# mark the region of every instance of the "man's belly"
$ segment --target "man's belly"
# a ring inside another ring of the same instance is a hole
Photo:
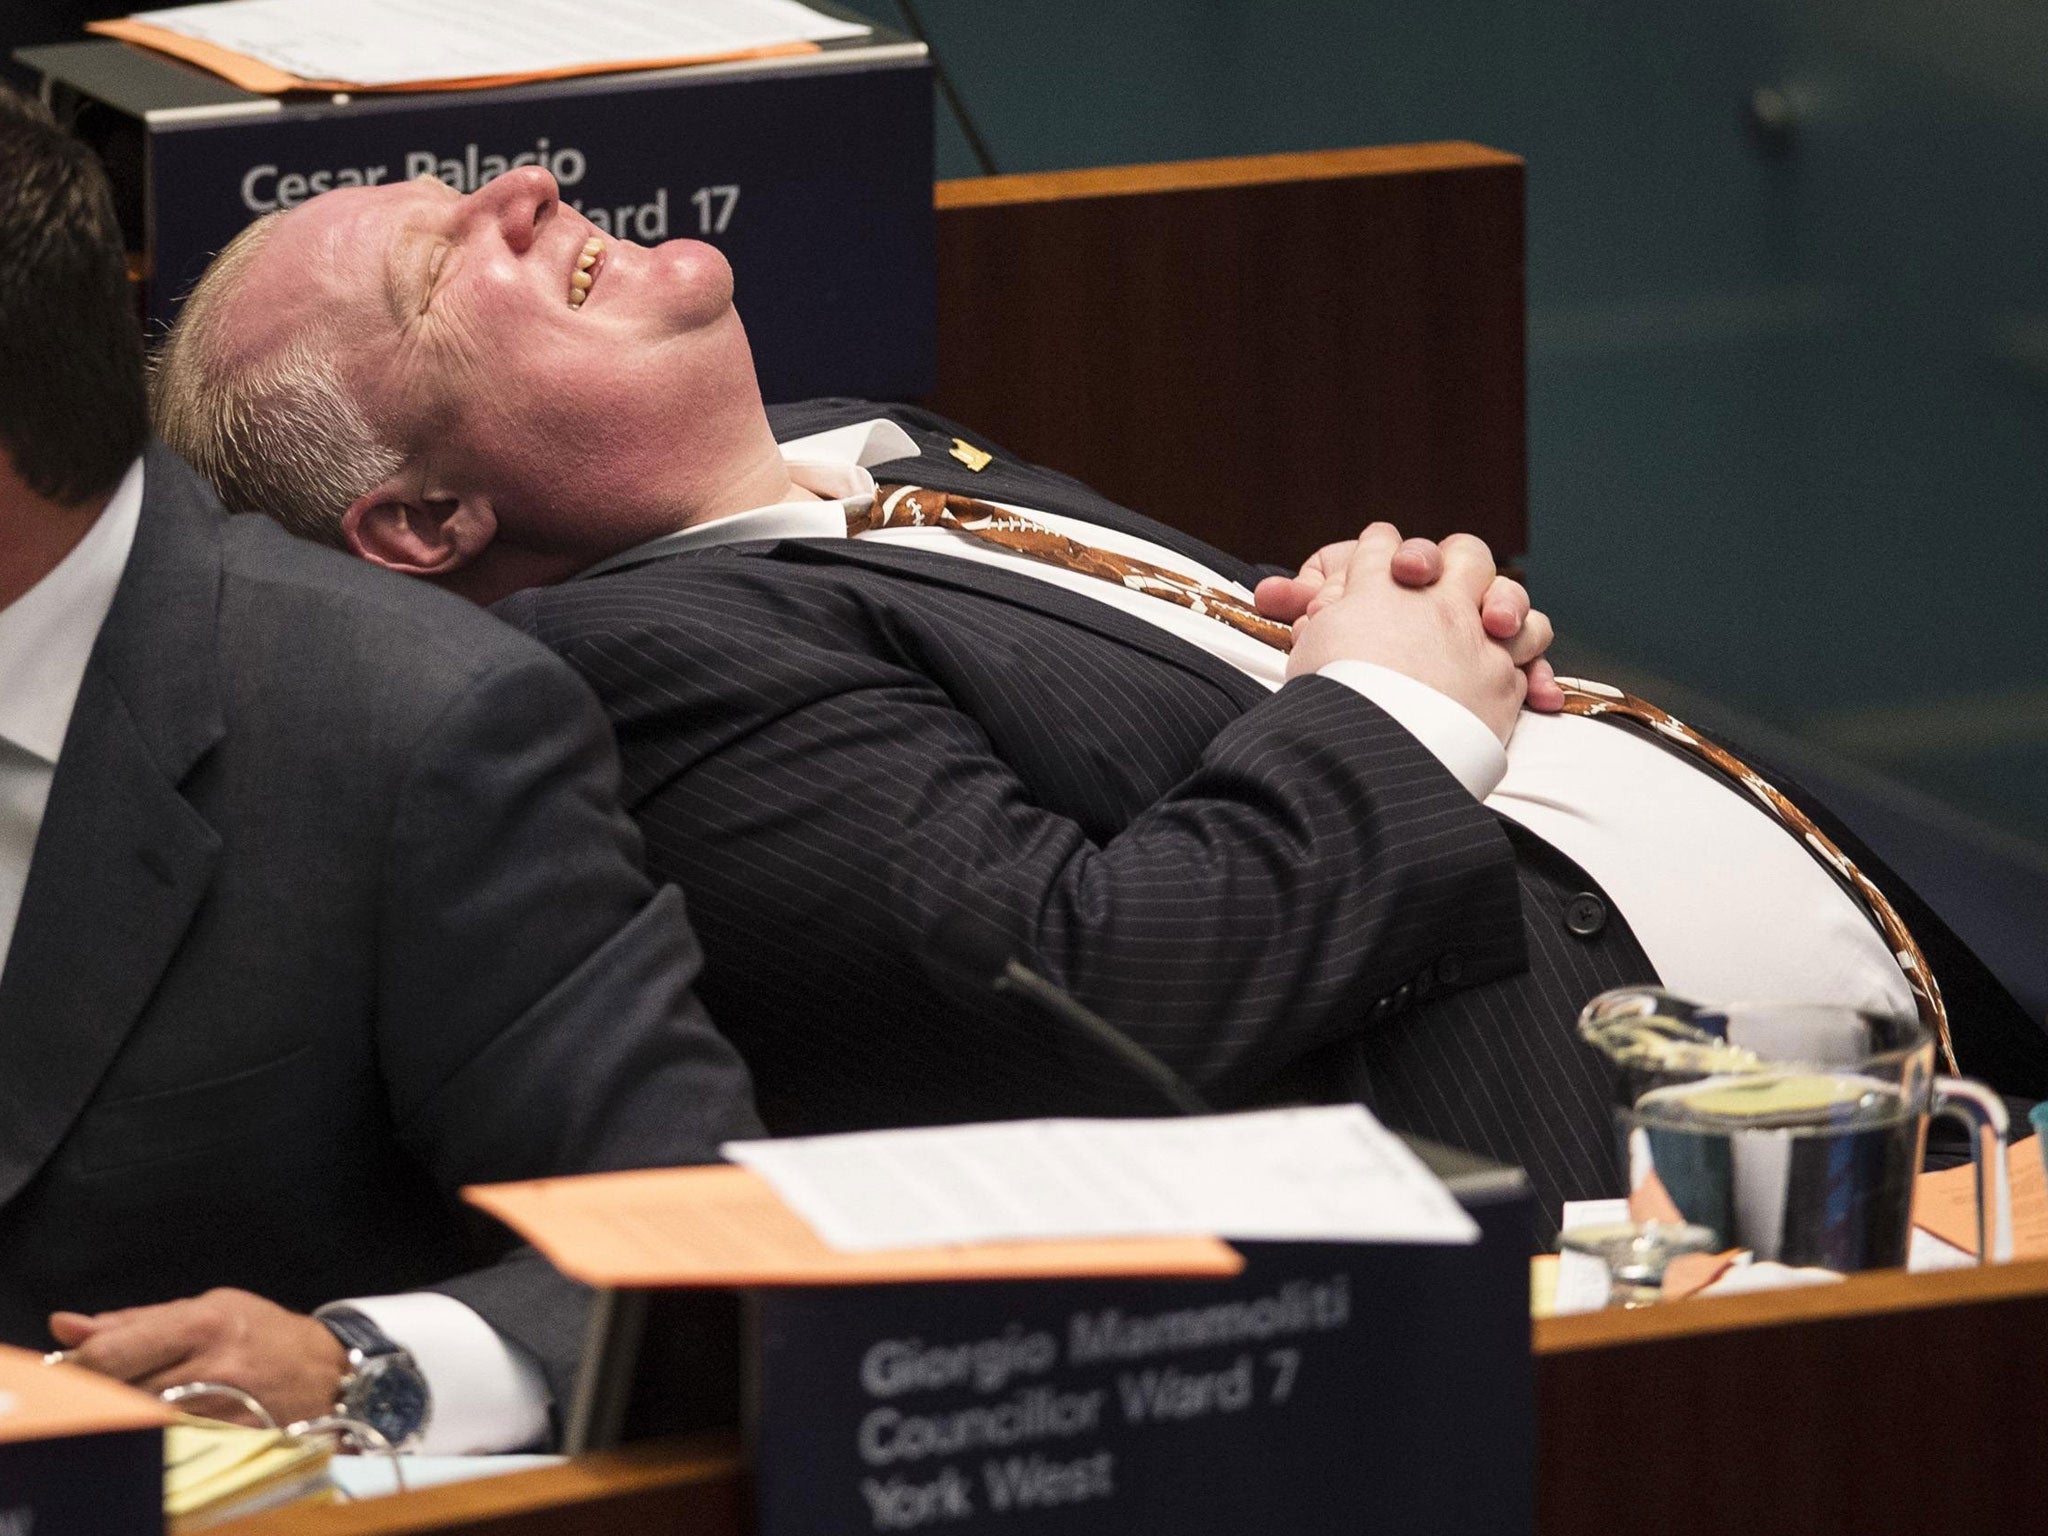
[[[1580,717],[1523,712],[1507,749],[1508,771],[1485,804],[1549,842],[1585,869],[1617,905],[1669,990],[1703,1000],[1769,999],[1817,1001],[1912,1015],[1912,995],[1879,933],[1812,855],[1759,806],[1691,762],[1626,728]]]

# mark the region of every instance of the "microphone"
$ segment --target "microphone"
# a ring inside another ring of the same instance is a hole
[[[957,910],[940,921],[927,943],[931,955],[978,979],[992,991],[1022,996],[1073,1036],[1081,1037],[1104,1051],[1181,1114],[1207,1115],[1211,1106],[1173,1070],[1121,1030],[1086,1007],[1053,982],[1022,964],[1016,957],[1014,944],[993,924],[965,910]]]

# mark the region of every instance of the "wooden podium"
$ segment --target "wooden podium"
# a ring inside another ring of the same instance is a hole
[[[1470,143],[1440,143],[1005,176],[938,184],[938,387],[928,403],[1023,458],[1071,473],[1108,496],[1250,560],[1294,567],[1316,548],[1383,517],[1416,534],[1479,533],[1505,565],[1527,553],[1522,162]]]

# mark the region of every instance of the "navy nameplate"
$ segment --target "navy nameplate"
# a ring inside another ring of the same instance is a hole
[[[752,1431],[761,1536],[844,1536],[848,1532],[999,1531],[1062,1536],[1097,1533],[1285,1531],[1295,1536],[1529,1531],[1533,1522],[1533,1393],[1527,1303],[1528,1207],[1522,1197],[1472,1207],[1486,1234],[1475,1247],[1246,1243],[1247,1270],[1230,1281],[1074,1281],[885,1286],[761,1293],[756,1299],[760,1376]]]

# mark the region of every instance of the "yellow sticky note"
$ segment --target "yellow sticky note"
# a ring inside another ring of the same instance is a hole
[[[1555,1315],[1559,1259],[1556,1254],[1539,1254],[1531,1257],[1531,1314],[1533,1318],[1543,1318]]]

